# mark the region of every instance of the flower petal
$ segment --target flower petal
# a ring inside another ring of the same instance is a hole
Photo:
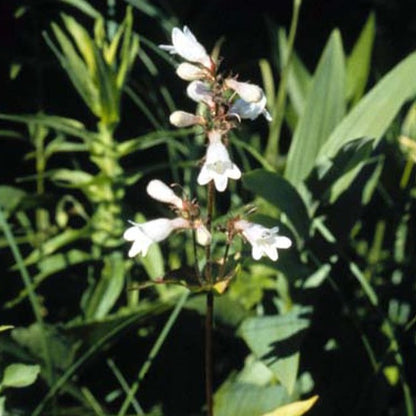
[[[292,246],[292,242],[288,237],[282,236],[276,236],[275,239],[274,245],[276,248],[280,248],[284,249],[289,248]]]

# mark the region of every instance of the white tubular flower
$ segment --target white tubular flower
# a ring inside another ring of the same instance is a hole
[[[201,125],[205,124],[206,120],[201,116],[186,112],[182,111],[175,111],[170,115],[169,120],[171,124],[177,127],[186,127],[194,125]]]
[[[235,230],[241,233],[252,246],[252,255],[253,259],[258,260],[264,256],[268,256],[271,260],[276,261],[278,258],[278,253],[277,249],[288,249],[292,244],[291,240],[287,237],[278,235],[278,226],[270,229],[258,224],[252,223],[245,220],[239,220],[234,223]]]
[[[228,178],[238,180],[241,176],[241,171],[230,159],[228,152],[224,144],[219,141],[213,141],[208,144],[205,162],[198,176],[197,181],[199,185],[205,185],[213,180],[216,188],[219,192],[223,192],[227,188]]]
[[[184,26],[183,31],[176,27],[173,28],[171,36],[172,40],[172,45],[159,45],[160,48],[167,51],[171,54],[178,54],[187,61],[199,63],[209,69],[212,69],[213,62],[203,46],[199,43],[187,26]]]
[[[183,202],[181,198],[177,196],[171,188],[163,182],[159,180],[155,179],[150,181],[147,186],[146,190],[148,194],[154,199],[174,206],[181,210],[183,207]]]
[[[132,221],[133,226],[128,228],[124,233],[123,237],[125,240],[133,242],[132,246],[128,253],[128,257],[133,257],[139,254],[146,256],[150,246],[154,243],[162,241],[168,237],[176,229],[180,229],[189,228],[190,226],[189,221],[179,217],[174,219],[161,218],[153,220],[141,224],[133,223]]]
[[[264,94],[261,88],[256,85],[251,84],[243,82],[239,82],[232,78],[225,79],[225,85],[229,88],[233,90],[245,101],[250,103],[254,103],[259,102],[263,98]]]
[[[208,72],[204,69],[198,66],[185,62],[179,65],[176,70],[176,74],[182,79],[188,81],[192,81],[201,79],[206,77]]]
[[[199,244],[203,246],[210,244],[212,238],[211,234],[205,226],[201,220],[196,220],[198,221],[195,221],[194,225],[196,232],[196,239],[198,243]]]
[[[257,118],[261,113],[265,117],[268,122],[272,121],[272,117],[266,108],[266,97],[263,92],[263,95],[260,101],[253,103],[248,102],[242,99],[238,99],[233,103],[228,112],[229,115],[234,115],[242,119],[249,119],[253,120]]]
[[[202,102],[206,104],[210,107],[213,107],[215,104],[213,100],[213,94],[208,85],[201,81],[196,80],[190,83],[187,88],[187,94],[190,98],[196,102]]]

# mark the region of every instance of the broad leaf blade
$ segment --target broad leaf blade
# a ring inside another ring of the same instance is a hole
[[[322,55],[311,84],[307,100],[302,116],[299,120],[289,152],[285,174],[292,184],[298,185],[304,180],[313,168],[317,155],[333,130],[344,116],[345,110],[345,70],[344,57],[340,33],[336,29],[331,35]]]
[[[251,317],[244,320],[240,327],[239,332],[242,337],[256,356],[270,368],[282,384],[287,390],[290,395],[293,391],[297,376],[299,361],[299,350],[302,334],[309,327],[309,320],[304,314],[310,312],[310,308],[299,308],[283,315],[265,316]]]
[[[342,146],[358,137],[366,136],[375,138],[375,146],[386,131],[404,103],[414,97],[416,93],[416,53],[412,53],[397,65],[380,80],[374,88],[370,90],[350,112],[346,116],[331,134],[328,140],[320,150],[319,154],[319,158],[327,158],[335,155]]]
[[[12,364],[7,367],[4,372],[3,378],[0,384],[5,387],[22,388],[30,385],[35,382],[37,377],[40,372],[40,365],[29,365],[17,363],[16,364]]]

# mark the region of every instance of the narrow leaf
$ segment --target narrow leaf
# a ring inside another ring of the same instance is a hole
[[[355,103],[362,97],[368,78],[370,70],[371,58],[375,34],[375,17],[373,13],[371,13],[350,55],[347,60],[347,86],[346,95],[348,99]]]

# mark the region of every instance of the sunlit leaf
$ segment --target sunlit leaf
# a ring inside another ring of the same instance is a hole
[[[326,158],[334,156],[341,147],[358,137],[366,136],[375,138],[375,145],[380,140],[405,102],[414,97],[416,93],[416,53],[412,53],[398,64],[381,79],[357,104],[343,119],[331,134],[329,138],[319,151],[319,158]]]
[[[4,371],[3,378],[0,384],[4,387],[8,387],[19,388],[28,386],[34,383],[36,379],[40,372],[40,365],[29,365],[17,363],[16,364],[12,364],[6,367]]]
[[[217,416],[259,416],[280,403],[286,399],[285,389],[278,385],[260,386],[253,384],[241,382],[234,382],[231,380],[223,384],[219,390],[215,393],[214,408],[214,414]]]
[[[0,332],[1,332],[12,329],[15,327],[12,325],[0,325]]]
[[[344,57],[340,33],[336,29],[331,35],[322,55],[312,81],[305,106],[296,128],[289,151],[285,173],[285,177],[294,185],[299,185],[301,181],[305,179],[312,169],[323,144],[327,141],[330,134],[341,120],[345,112],[345,68]]]
[[[263,316],[251,317],[244,320],[240,327],[239,332],[257,358],[263,362],[273,371],[277,378],[287,390],[290,395],[293,391],[297,376],[299,361],[299,350],[304,331],[309,327],[309,319],[307,316],[310,312],[310,308],[305,308],[296,309],[283,315]]]
[[[362,97],[370,71],[371,65],[371,58],[375,34],[375,17],[372,12],[363,28],[361,33],[355,44],[351,53],[347,60],[347,86],[346,95],[354,104]]]
[[[309,399],[292,403],[279,408],[271,412],[267,413],[261,416],[300,416],[304,414],[312,408],[318,399],[318,396],[314,396]]]

